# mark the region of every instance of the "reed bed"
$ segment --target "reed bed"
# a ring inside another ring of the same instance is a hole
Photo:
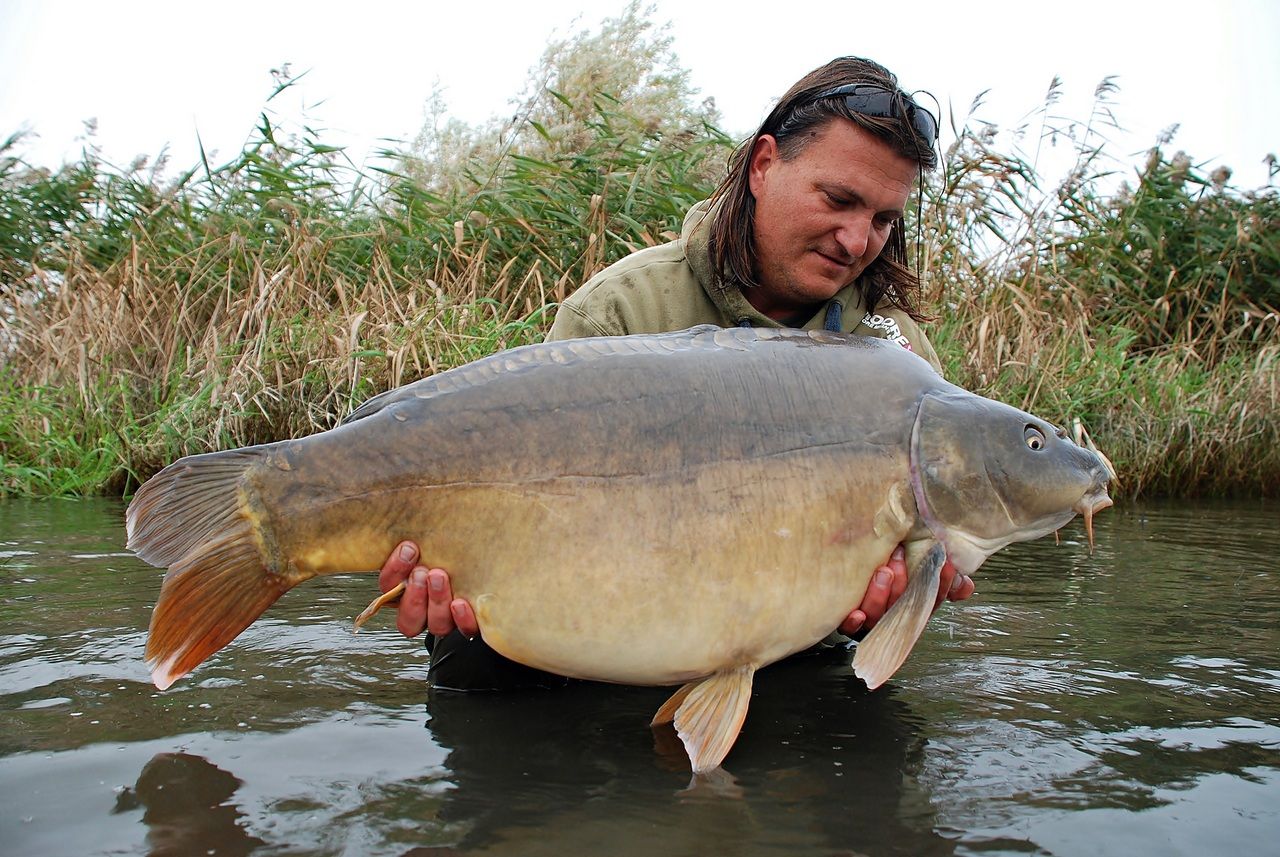
[[[331,427],[358,403],[383,390],[543,336],[560,301],[593,273],[631,250],[673,237],[688,206],[709,194],[734,142],[705,115],[685,110],[676,128],[628,110],[626,98],[597,91],[588,101],[546,88],[565,121],[555,123],[531,110],[515,126],[445,163],[389,152],[380,168],[362,174],[305,129],[283,130],[266,113],[245,150],[220,167],[203,162],[170,182],[144,164],[116,169],[93,154],[52,174],[24,165],[16,137],[0,150],[0,489],[9,494],[125,493],[179,455],[291,437]],[[926,181],[923,222],[915,223],[935,342],[952,381],[1056,419],[1102,449],[1118,468],[1120,494],[1280,494],[1280,383],[1280,199],[1273,186],[1245,192],[1156,147],[1146,165],[1115,190],[1091,116],[1077,124],[1077,164],[1064,181],[1047,183],[1020,152],[996,150],[990,129],[975,121],[961,127],[940,171]]]
[[[992,149],[990,130],[977,122],[962,129],[938,180],[929,185],[924,265],[938,319],[933,329],[949,378],[971,389],[1051,417],[1096,443],[1118,467],[1120,494],[1276,496],[1280,491],[1280,311],[1280,196],[1273,185],[1248,192],[1229,187],[1229,170],[1205,176],[1182,151],[1167,158],[1159,145],[1149,152],[1145,165],[1119,182],[1098,126],[1114,87],[1105,80],[1097,89],[1094,113],[1078,122],[1049,117],[1057,83],[1048,92],[1037,139],[1053,133],[1074,141],[1075,161],[1060,181],[1048,184],[1020,153]]]

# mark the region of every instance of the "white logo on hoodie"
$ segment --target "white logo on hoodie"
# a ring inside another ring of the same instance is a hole
[[[903,335],[899,326],[895,320],[881,315],[868,312],[862,320],[861,324],[875,331],[884,331],[883,337],[900,345],[909,351],[913,350],[910,341]]]

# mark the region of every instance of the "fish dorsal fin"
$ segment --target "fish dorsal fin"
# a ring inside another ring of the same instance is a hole
[[[946,551],[941,543],[932,542],[932,546],[910,571],[908,586],[900,598],[857,647],[853,663],[854,673],[872,689],[877,688],[891,677],[905,660],[922,632],[935,606],[942,567],[946,559]]]
[[[651,725],[659,725],[672,722],[689,756],[693,772],[700,774],[718,767],[735,742],[747,713],[755,667],[743,666],[716,673],[703,680],[684,685],[655,714]]]

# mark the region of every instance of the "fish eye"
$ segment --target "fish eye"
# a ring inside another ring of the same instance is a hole
[[[1034,451],[1038,451],[1044,448],[1046,444],[1046,438],[1043,432],[1035,426],[1031,425],[1027,425],[1024,430],[1024,441],[1029,449]]]

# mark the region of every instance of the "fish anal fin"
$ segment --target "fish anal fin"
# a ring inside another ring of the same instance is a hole
[[[205,543],[172,565],[163,582],[160,595],[152,614],[145,655],[155,685],[162,691],[232,640],[298,581],[271,574],[263,566],[259,551],[248,526],[225,531],[221,537]]]
[[[658,710],[651,721],[650,726],[655,727],[673,722],[677,710],[688,695],[701,682],[693,682],[684,685],[671,696]]]
[[[683,686],[660,708],[652,721],[655,726],[672,721],[689,757],[693,772],[701,775],[718,767],[734,744],[744,722],[750,699],[755,666],[741,666],[716,673],[706,679]]]
[[[921,634],[935,607],[942,566],[946,559],[945,547],[933,541],[920,560],[910,567],[908,586],[901,597],[863,640],[858,644],[853,662],[854,673],[872,689],[877,688],[890,678],[903,663]]]

